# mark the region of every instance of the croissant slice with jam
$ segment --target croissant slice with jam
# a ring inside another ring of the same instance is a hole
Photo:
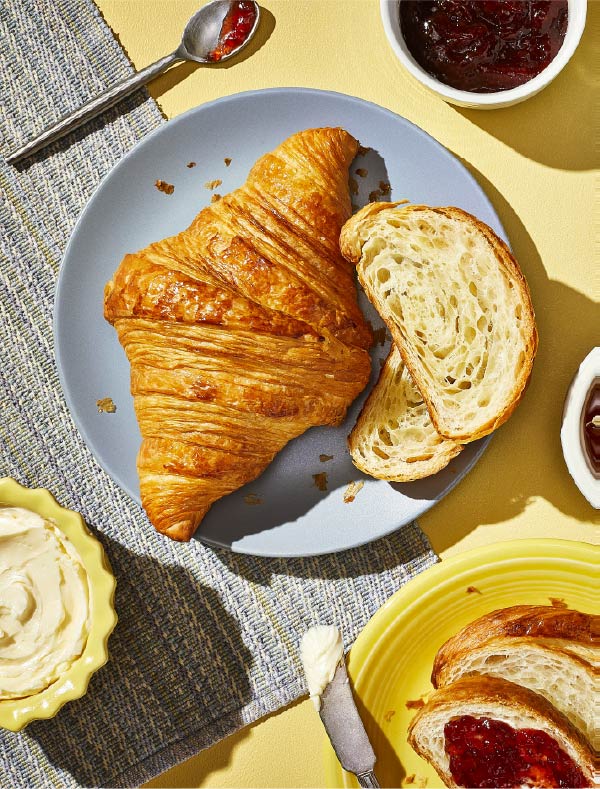
[[[347,171],[359,143],[341,128],[325,128],[302,131],[256,162],[243,186],[201,211],[187,230],[125,257],[105,289],[104,316],[116,329],[131,365],[131,389],[143,440],[137,461],[142,503],[155,529],[177,540],[189,540],[213,502],[257,477],[287,443],[312,426],[340,424],[350,403],[369,381],[371,333],[358,307],[352,267],[339,255],[339,231],[351,212]]]

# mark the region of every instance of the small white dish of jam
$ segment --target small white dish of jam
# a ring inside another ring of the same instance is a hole
[[[385,32],[396,55],[409,72],[423,84],[449,102],[465,107],[491,109],[513,105],[535,95],[554,79],[573,55],[584,30],[587,0],[381,0],[380,6]]]

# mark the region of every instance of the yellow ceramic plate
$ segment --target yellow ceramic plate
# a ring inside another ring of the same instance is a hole
[[[65,702],[85,695],[91,675],[108,660],[107,642],[117,620],[113,605],[115,581],[101,544],[89,533],[80,514],[61,507],[46,489],[27,489],[10,478],[2,478],[0,482],[0,505],[23,507],[53,521],[76,548],[88,574],[90,586],[91,614],[91,628],[84,652],[60,678],[43,691],[23,699],[0,701],[0,726],[16,732],[32,720],[52,717]]]
[[[464,553],[442,562],[419,575],[388,600],[369,622],[357,639],[350,653],[348,667],[363,720],[377,756],[376,772],[382,786],[390,787],[427,785],[428,789],[441,786],[440,779],[430,766],[415,754],[407,742],[407,727],[415,712],[408,702],[418,700],[432,690],[430,675],[435,654],[446,640],[471,621],[495,609],[521,604],[551,605],[553,599],[564,600],[570,608],[598,614],[597,586],[600,547],[570,541],[533,539],[498,543]],[[342,770],[328,742],[326,748],[326,773],[328,787],[358,786],[353,776]]]

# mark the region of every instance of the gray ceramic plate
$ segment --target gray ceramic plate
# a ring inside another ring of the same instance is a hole
[[[352,166],[368,169],[368,177],[355,176],[361,187],[356,202],[361,206],[382,180],[392,185],[391,199],[403,199],[434,205],[456,205],[478,216],[505,238],[500,222],[483,191],[461,163],[435,140],[403,118],[370,103],[340,94],[304,89],[276,89],[238,94],[198,107],[174,119],[143,140],[106,176],[80,217],[65,254],[58,281],[55,310],[55,341],[57,364],[68,405],[81,434],[102,467],[133,498],[140,501],[135,461],[140,439],[129,388],[129,365],[113,329],[102,316],[103,287],[125,254],[184,229],[212,195],[203,184],[214,179],[223,180],[216,190],[222,194],[241,185],[254,161],[296,131],[317,126],[342,126],[371,149]],[[314,428],[288,445],[259,479],[215,504],[196,533],[199,540],[247,554],[285,557],[314,555],[347,549],[381,537],[418,517],[443,497],[460,481],[483,453],[487,440],[471,444],[443,471],[427,480],[395,485],[365,477],[353,467],[345,442],[365,396],[349,410],[347,421],[339,428]],[[343,494],[350,481],[364,480],[364,486],[352,503],[344,503]],[[96,401],[110,396],[118,408],[115,414],[97,413]],[[373,380],[388,349],[387,343],[374,351]],[[153,185],[158,178],[176,186],[172,196],[159,192]],[[327,472],[327,492],[318,491],[311,475]],[[361,294],[362,308],[376,327],[382,323]],[[262,503],[249,505],[244,498],[253,493]],[[320,454],[333,455],[332,461],[320,462]]]

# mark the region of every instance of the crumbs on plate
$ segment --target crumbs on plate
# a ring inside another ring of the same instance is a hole
[[[364,486],[364,481],[353,481],[349,483],[344,493],[343,499],[344,503],[350,503],[354,501],[356,496]]]
[[[189,161],[186,166],[187,168],[191,168],[196,167],[196,162],[194,161]]]
[[[420,789],[424,789],[427,785],[428,781],[427,777],[419,776],[415,774],[411,774],[405,778],[403,782],[403,786],[414,786]]]
[[[99,413],[115,413],[117,409],[111,397],[106,397],[96,401],[97,408]]]
[[[563,598],[549,597],[550,602],[553,607],[561,609],[567,609],[568,605]]]
[[[215,180],[208,181],[204,183],[205,188],[212,190],[216,189],[217,187],[221,185],[222,181],[221,179],[213,179]]]
[[[354,171],[359,177],[364,178],[368,176],[368,170],[365,168],[358,168]]]
[[[156,180],[154,185],[159,191],[169,195],[173,194],[175,186],[163,180],[160,179]]]
[[[408,699],[405,703],[406,709],[420,709],[425,706],[425,701],[421,698],[413,700]]]
[[[466,590],[467,595],[468,594],[477,594],[482,595],[482,593],[477,587],[473,586],[468,586]]]
[[[262,503],[262,499],[255,494],[251,493],[244,496],[244,502],[248,505],[258,505]]]
[[[232,158],[228,157],[225,157],[224,160],[225,166],[228,167],[229,167],[232,161]]]
[[[327,491],[327,472],[321,472],[312,475],[313,481],[315,486],[321,491]]]
[[[390,723],[393,717],[396,713],[396,711],[390,709],[384,713],[383,718],[386,723]]]
[[[385,344],[386,338],[386,332],[387,330],[385,326],[378,328],[373,330],[373,341],[374,345],[378,344],[382,346]]]
[[[391,191],[391,186],[389,182],[381,181],[379,181],[379,191],[381,192],[382,196],[388,195]]]
[[[214,193],[211,197],[211,203],[214,203],[221,199],[221,195],[218,193]]]
[[[320,454],[319,457],[320,462],[323,463],[327,462],[333,459],[333,455],[324,454]]]

